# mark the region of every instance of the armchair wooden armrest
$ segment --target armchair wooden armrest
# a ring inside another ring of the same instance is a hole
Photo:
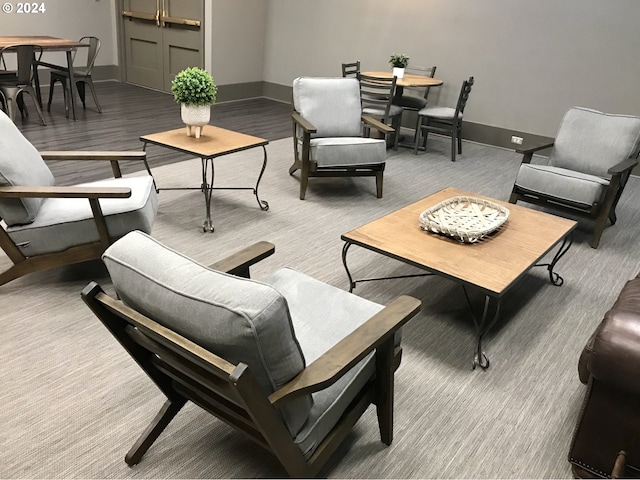
[[[607,173],[611,175],[619,175],[635,167],[639,163],[638,159],[634,158],[629,158],[610,168]]]
[[[151,174],[146,158],[146,152],[142,151],[45,151],[39,153],[44,160],[71,160],[94,161],[110,161],[114,177],[118,178],[122,177],[122,173],[118,161],[124,160],[125,161],[135,160],[144,162],[147,171]]]
[[[93,187],[59,186],[7,186],[5,187],[0,187],[0,197],[11,198],[90,198],[94,199],[99,198],[127,198],[131,196],[131,189],[124,187]]]
[[[274,254],[275,250],[275,245],[269,242],[263,241],[256,243],[237,252],[211,265],[210,268],[216,270],[242,277],[249,278],[249,268],[253,265],[265,258]]]
[[[292,380],[269,396],[269,400],[274,406],[284,401],[289,400],[324,389],[333,384],[357,363],[382,344],[388,341],[393,342],[394,333],[420,311],[421,301],[409,296],[400,296],[338,343],[309,365]]]
[[[384,134],[394,133],[395,129],[372,117],[363,114],[362,118],[362,122],[366,125],[375,129]]]
[[[120,160],[142,160],[146,159],[146,152],[142,151],[45,151],[39,153],[44,160],[105,160],[109,161]]]
[[[316,133],[317,130],[316,127],[298,113],[297,111],[292,112],[292,117],[293,121],[297,124],[307,133]]]
[[[538,151],[546,149],[551,147],[555,144],[552,141],[551,143],[543,144],[535,146],[524,145],[516,149],[516,153],[520,153],[524,155],[521,163],[530,163],[532,159],[533,154]]]

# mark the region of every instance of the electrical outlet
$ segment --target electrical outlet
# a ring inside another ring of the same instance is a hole
[[[522,145],[523,141],[523,137],[513,136],[511,138],[511,143],[518,144],[518,145]]]

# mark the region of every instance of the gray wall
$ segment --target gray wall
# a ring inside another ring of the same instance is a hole
[[[387,60],[392,52],[406,53],[415,65],[437,65],[437,76],[446,82],[442,87],[431,92],[433,102],[450,105],[454,103],[463,80],[473,74],[476,81],[464,118],[475,123],[545,136],[554,136],[562,115],[569,106],[580,105],[617,113],[640,114],[640,97],[638,86],[640,68],[637,53],[640,42],[640,1],[630,0],[406,0],[401,2],[381,0],[270,0],[265,55],[265,82],[287,86],[298,75],[340,75],[340,62],[359,59],[366,70],[388,69]]]
[[[553,137],[563,112],[570,106],[579,105],[617,113],[640,114],[640,97],[637,86],[640,73],[637,51],[640,41],[640,1],[634,0],[408,0],[400,2],[374,0],[207,0],[207,63],[219,84],[239,87],[259,85],[258,92],[287,102],[291,80],[300,75],[339,76],[341,62],[359,59],[366,70],[387,69],[388,56],[394,52],[409,54],[414,65],[438,65],[437,76],[446,83],[431,92],[433,104],[453,105],[463,79],[474,74],[476,81],[465,116],[473,132],[499,131],[503,137],[491,143],[500,143],[512,133]],[[36,34],[76,38],[88,34],[98,35],[104,43],[96,65],[106,67],[117,65],[116,0],[56,0],[45,2],[47,14],[16,15],[0,14],[0,31],[2,35]]]

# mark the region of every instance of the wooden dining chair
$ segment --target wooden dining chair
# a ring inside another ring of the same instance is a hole
[[[390,142],[394,150],[398,149],[400,126],[401,126],[403,109],[400,106],[392,104],[395,93],[397,77],[383,77],[364,74],[360,72],[356,75],[360,83],[360,90],[363,114],[367,115],[379,120],[383,123],[391,126],[394,130],[393,140]]]
[[[357,75],[360,71],[360,62],[359,60],[354,62],[348,63],[342,63],[342,77],[357,77]]]

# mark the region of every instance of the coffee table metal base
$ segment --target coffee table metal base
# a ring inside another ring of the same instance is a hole
[[[479,320],[475,313],[467,289],[467,285],[462,284],[464,293],[476,331],[476,343],[475,350],[472,362],[472,370],[478,366],[482,369],[486,370],[490,365],[489,359],[482,346],[483,338],[497,322],[500,314],[501,300],[502,296],[497,296],[485,295],[483,310]],[[342,261],[349,280],[349,291],[353,292],[357,284],[365,282],[406,278],[411,278],[437,275],[432,272],[384,277],[357,279],[353,279],[347,264],[347,253],[350,247],[353,243],[346,239],[342,251]],[[560,286],[564,283],[564,279],[554,270],[556,264],[567,252],[572,244],[572,234],[567,235],[564,239],[550,263],[538,263],[533,266],[538,267],[546,267],[549,275],[550,283],[555,286]],[[492,308],[491,303],[495,304],[493,314],[488,322],[489,313]]]

